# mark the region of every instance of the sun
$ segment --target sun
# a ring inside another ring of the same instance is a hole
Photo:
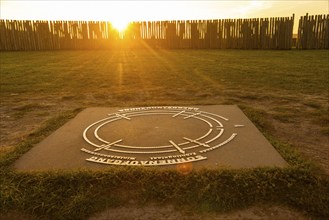
[[[111,23],[114,28],[120,32],[124,32],[127,28],[130,22],[129,20],[121,19],[114,19],[116,20],[112,20]]]

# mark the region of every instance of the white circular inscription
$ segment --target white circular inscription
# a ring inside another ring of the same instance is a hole
[[[237,135],[235,132],[227,133],[225,127],[229,119],[219,115],[202,111],[198,108],[188,107],[166,106],[157,106],[155,107],[146,107],[122,109],[117,112],[109,114],[102,119],[93,123],[86,128],[83,133],[83,138],[87,142],[89,147],[80,149],[91,156],[85,160],[92,162],[113,165],[144,166],[151,166],[168,165],[189,163],[199,161],[206,160],[208,154],[234,140]],[[243,127],[243,125],[235,125],[234,127]]]

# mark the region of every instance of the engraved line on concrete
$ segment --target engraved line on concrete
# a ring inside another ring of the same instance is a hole
[[[108,121],[102,124],[96,128],[95,133],[96,138],[106,144],[110,143],[109,142],[102,139],[97,135],[98,130],[103,126],[108,123],[118,120],[122,118],[122,116],[124,117],[130,120],[131,119],[126,116],[127,114],[120,115],[118,114],[108,114],[111,116],[117,117],[116,118],[109,117],[98,121],[92,124],[86,128],[83,135],[85,140],[90,144],[96,147],[99,147],[99,145],[92,143],[87,137],[87,131],[93,126],[103,121],[108,120]],[[169,111],[163,112],[165,111],[158,112],[160,111],[148,111],[144,112],[134,112],[128,113],[129,117],[134,116],[150,115],[163,114],[173,114],[171,113],[167,113],[170,112],[179,113],[186,117],[185,118],[193,117],[194,118],[201,120],[205,122],[211,127],[213,127],[211,123],[207,120],[199,117],[194,117],[197,115],[202,114],[199,112],[195,114],[191,115],[189,115],[183,114],[183,111],[178,111],[180,112],[174,111]],[[217,120],[212,117],[204,115],[200,115],[206,117],[212,120],[217,122],[219,124],[218,128],[224,126]],[[200,140],[204,138],[210,134],[212,130],[213,129],[210,129],[207,134],[203,135],[203,136],[196,139],[196,140]],[[154,147],[150,147],[150,149],[155,148],[155,149],[160,148],[164,148],[169,147],[171,146],[156,146]],[[115,146],[125,147],[136,148],[133,146],[117,145]],[[175,144],[180,146],[183,145],[188,144],[191,142],[183,142],[185,143]],[[210,114],[224,119],[225,120],[226,119],[222,117],[214,114],[208,113]],[[121,116],[121,117],[118,118],[118,116]],[[113,118],[111,119],[113,120],[109,120],[109,119]]]
[[[100,147],[94,150],[95,151],[99,151],[103,149],[107,150],[108,149],[113,145],[122,141],[122,139],[120,139],[116,141],[108,144],[104,144],[100,146],[98,146]]]
[[[87,133],[90,128],[99,123],[110,119],[113,117],[108,117],[104,119],[102,119],[93,123],[86,128],[83,133],[83,137],[86,142],[93,146],[97,147],[100,146],[90,141],[87,137]]]
[[[101,138],[98,134],[99,129],[105,125],[112,122],[121,119],[116,117],[116,118],[107,121],[101,124],[96,128],[94,132],[94,136],[100,141],[106,144],[110,143],[109,142]],[[141,116],[148,115],[164,114],[167,115],[172,113],[160,112],[156,112],[142,113],[142,114],[134,112],[135,113],[132,113],[128,116],[131,117]],[[204,119],[197,117],[194,118],[201,120],[205,122],[210,126],[212,126],[209,122]],[[118,145],[116,146],[125,147],[129,148],[129,147],[133,148],[133,146]],[[164,148],[168,146],[160,146],[158,147],[154,147],[157,148]],[[188,144],[188,142],[183,143],[179,144],[180,145]],[[154,148],[152,147],[141,147],[144,148]],[[112,116],[114,116],[113,114]],[[94,146],[96,146],[95,144]],[[136,148],[138,148],[137,146]]]
[[[191,143],[195,143],[200,145],[201,146],[208,147],[206,148],[210,147],[208,144],[199,142],[199,141],[184,137],[182,138],[191,142]]]
[[[94,132],[94,136],[100,141],[106,144],[107,144],[111,143],[101,138],[98,134],[99,129],[105,125],[112,122],[121,119],[114,116],[116,115],[111,115],[117,118],[114,118],[115,119],[108,118],[106,119],[111,119],[101,124],[96,128]],[[160,115],[164,114],[167,115],[172,113],[162,112],[154,112],[142,113],[142,114],[134,112],[135,113],[130,113],[129,117],[143,116],[148,115],[153,115],[160,114]],[[126,148],[133,148],[137,149],[146,148],[150,149],[155,148],[166,148],[171,146],[164,146],[146,147],[142,147],[122,145],[117,145],[115,146]],[[195,118],[202,121],[206,122],[211,128],[212,126],[212,124],[206,120],[202,118],[197,117],[193,117]],[[210,132],[209,132],[203,136],[195,140],[198,140],[202,139],[207,136],[208,136]],[[189,142],[184,142],[177,145],[185,145],[191,143]],[[96,144],[92,145],[98,147],[98,145],[94,145]]]
[[[106,144],[107,144],[111,143],[107,141],[102,139],[103,138],[100,138],[98,134],[98,130],[106,124],[110,123],[117,120],[120,120],[120,118],[114,118],[116,119],[109,120],[99,125],[94,131],[94,135],[96,138],[97,139],[102,142]]]
[[[207,142],[207,144],[212,142],[217,139],[223,134],[224,130],[225,129],[221,129],[218,135],[213,138],[212,139],[205,142],[206,144]]]
[[[221,143],[213,147],[203,150],[199,151],[200,153],[204,153],[215,149],[220,147],[228,143],[234,139],[237,135],[237,133],[233,133],[228,139]]]
[[[214,118],[210,116],[206,115],[201,115],[203,116],[210,119],[214,121],[219,125],[217,126],[223,127],[223,124],[221,122]]]
[[[199,147],[200,147],[199,143],[198,145],[194,145],[189,147],[182,148],[185,150],[193,149]],[[189,143],[191,143],[190,141]]]
[[[159,149],[168,148],[172,148],[172,145],[156,146],[135,146],[123,145],[117,144],[114,146],[123,148],[138,149]],[[179,146],[188,144],[191,142],[185,142],[177,144]]]
[[[172,113],[170,112],[152,112],[148,111],[150,112],[137,112],[127,113],[126,115],[130,117],[142,116],[155,115],[172,115]],[[184,115],[183,112],[182,114]]]
[[[170,114],[172,113],[162,112],[153,112],[149,111],[147,112],[134,112],[129,114],[129,117],[143,116],[148,115],[158,115],[156,114],[165,115]],[[209,125],[209,127],[213,127],[211,123],[205,119],[198,117],[193,117],[196,119],[203,121]],[[152,149],[153,147],[138,147],[122,145],[115,145],[120,147],[135,148],[147,148]],[[212,131],[212,129],[210,129],[206,134],[201,137],[200,137],[195,140],[200,140],[204,138],[209,135]],[[179,146],[188,144],[191,142],[183,142],[185,143],[176,144],[179,145]],[[160,146],[158,147],[154,147],[156,148],[164,148],[168,146]],[[102,126],[110,122],[106,122],[99,126]],[[188,116],[189,115],[183,114],[181,115],[186,116]],[[99,140],[103,141],[104,142],[100,137]],[[220,122],[217,123],[221,124]],[[212,117],[207,117],[210,118]],[[97,135],[96,137],[98,137]]]
[[[212,128],[213,126],[210,122],[202,118],[198,117],[192,117],[200,120],[201,120],[207,123],[209,126],[210,127]]]
[[[156,114],[162,115],[166,115],[171,114],[173,113],[163,112],[154,112],[148,111],[150,112],[137,112],[129,113],[129,117],[141,116],[150,115],[158,115]],[[211,127],[213,127],[213,126],[210,122],[205,119],[198,117],[192,117],[200,120],[201,120],[205,122]],[[189,116],[193,116],[191,115],[183,114],[182,112],[182,115],[187,117]],[[126,115],[128,115],[127,113]],[[208,118],[210,118],[209,116]],[[215,120],[214,118],[213,120]],[[218,123],[220,123],[219,121]]]
[[[203,136],[196,139],[195,140],[197,141],[203,139],[209,135],[213,130],[214,129],[209,129],[208,133],[207,133]],[[189,143],[188,141],[187,143]]]
[[[120,145],[118,144],[114,146],[123,148],[136,149],[159,149],[168,148],[172,148],[172,146],[171,145],[163,146],[154,146],[148,147],[144,146],[146,147],[142,146],[136,146]]]
[[[121,115],[117,113],[118,114],[115,114],[117,117],[122,118],[129,120],[131,120],[131,119],[127,117],[123,114]]]
[[[158,151],[128,151],[118,150],[110,148],[109,149],[105,149],[103,150],[107,150],[109,151],[122,153],[133,154],[157,154],[166,153],[177,152],[177,150],[176,149],[172,150]]]
[[[185,151],[183,150],[176,144],[171,140],[168,141],[180,152],[180,153],[185,154]]]
[[[193,114],[183,118],[183,119],[187,119],[193,117],[194,117],[201,114],[200,112]]]
[[[175,117],[185,112],[185,110],[182,111],[172,116],[173,117]]]
[[[182,143],[176,144],[180,146],[183,145],[189,144],[191,142],[184,142]]]
[[[201,113],[212,115],[220,118],[226,121],[230,120],[224,117],[213,113],[201,111]]]

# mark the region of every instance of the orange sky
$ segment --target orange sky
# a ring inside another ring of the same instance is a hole
[[[65,1],[61,0],[55,1],[32,1],[0,0],[1,6],[1,10],[0,19],[31,20],[98,20],[111,21],[120,27],[130,21],[161,20],[178,20],[201,19],[241,18],[276,17],[284,17],[291,16],[294,12],[297,19],[301,16],[307,13],[314,15],[319,14],[329,14],[329,4],[327,0],[304,1],[285,0],[277,1],[268,0],[238,1],[180,1],[83,1]]]

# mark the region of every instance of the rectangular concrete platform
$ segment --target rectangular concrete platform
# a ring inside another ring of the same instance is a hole
[[[108,108],[102,107],[85,109],[75,117],[31,149],[13,164],[14,169],[24,171],[34,170],[89,169],[93,170],[106,169],[111,166],[140,166],[164,168],[173,168],[188,165],[194,169],[201,168],[230,168],[281,167],[286,167],[288,164],[237,106],[231,105],[210,105],[206,106],[158,106],[127,108]]]

